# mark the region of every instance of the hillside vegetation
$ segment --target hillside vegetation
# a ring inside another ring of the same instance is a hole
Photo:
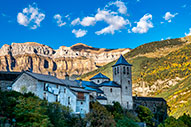
[[[188,37],[167,40],[148,43],[140,46],[132,50],[128,53],[124,55],[128,62],[133,65],[132,69],[133,91],[134,95],[145,96],[157,96],[164,97],[167,101],[172,110],[169,114],[178,117],[185,112],[189,112],[191,115],[191,103],[187,98],[191,96],[189,92],[182,95],[178,97],[177,104],[172,101],[174,97],[173,95],[176,95],[178,91],[182,94],[183,93],[190,88],[189,80],[191,79],[191,36],[186,36]],[[112,65],[117,61],[114,61],[96,70],[81,76],[82,80],[87,80],[96,74],[100,72],[112,79]],[[184,112],[180,110],[184,106]],[[185,103],[182,103],[181,100],[186,101]],[[140,93],[144,90],[144,94]],[[145,86],[142,85],[144,82]],[[180,88],[179,86],[183,86]],[[184,90],[181,88],[185,88]]]

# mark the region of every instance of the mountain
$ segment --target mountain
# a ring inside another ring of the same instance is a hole
[[[174,39],[170,39],[162,41],[153,42],[142,45],[132,50],[124,55],[128,62],[133,65],[132,69],[133,91],[133,95],[144,96],[155,96],[162,97],[166,99],[169,106],[169,114],[177,117],[183,115],[183,113],[187,113],[191,114],[191,83],[190,85],[191,77],[191,35],[186,37]],[[104,74],[112,79],[112,66],[116,61],[107,64],[100,68],[88,73],[84,74],[80,78],[84,80],[89,80],[89,78],[100,72]]]
[[[101,66],[110,62],[117,59],[120,55],[120,54],[124,54],[130,51],[130,49],[129,48],[123,49],[112,49],[96,48],[80,43],[78,43],[70,47],[62,46],[58,48],[60,49],[55,50],[48,46],[34,42],[28,42],[24,43],[13,43],[10,45],[4,44],[0,50],[0,70],[3,71],[17,71],[19,72],[23,70],[29,70],[38,73],[55,75],[60,78],[64,78],[66,72],[70,75],[80,75],[94,70]]]

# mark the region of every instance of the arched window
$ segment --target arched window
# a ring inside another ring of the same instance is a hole
[[[110,88],[110,92],[112,93],[112,88]]]
[[[116,74],[116,68],[115,66],[114,70],[115,76]]]
[[[117,67],[117,73],[119,73],[119,67]]]
[[[97,80],[97,84],[98,83],[101,81]]]
[[[124,66],[123,68],[123,74],[127,73],[126,72],[126,70]]]
[[[129,69],[129,67],[127,67],[127,75],[129,75],[130,74]]]

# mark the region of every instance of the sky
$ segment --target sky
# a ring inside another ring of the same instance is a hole
[[[119,48],[135,48],[145,43],[175,38],[183,37],[191,34],[191,0],[0,0],[0,47],[5,44],[30,42],[36,42],[47,45],[57,50],[61,46],[68,46],[68,47],[77,43],[83,43],[93,47],[114,49]]]

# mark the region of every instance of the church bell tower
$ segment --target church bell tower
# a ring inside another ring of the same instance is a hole
[[[117,62],[112,66],[113,68],[113,81],[120,85],[121,87],[121,103],[122,107],[129,109],[133,109],[133,105],[132,92],[132,82],[131,67],[132,65],[128,63],[122,55],[121,55]]]

